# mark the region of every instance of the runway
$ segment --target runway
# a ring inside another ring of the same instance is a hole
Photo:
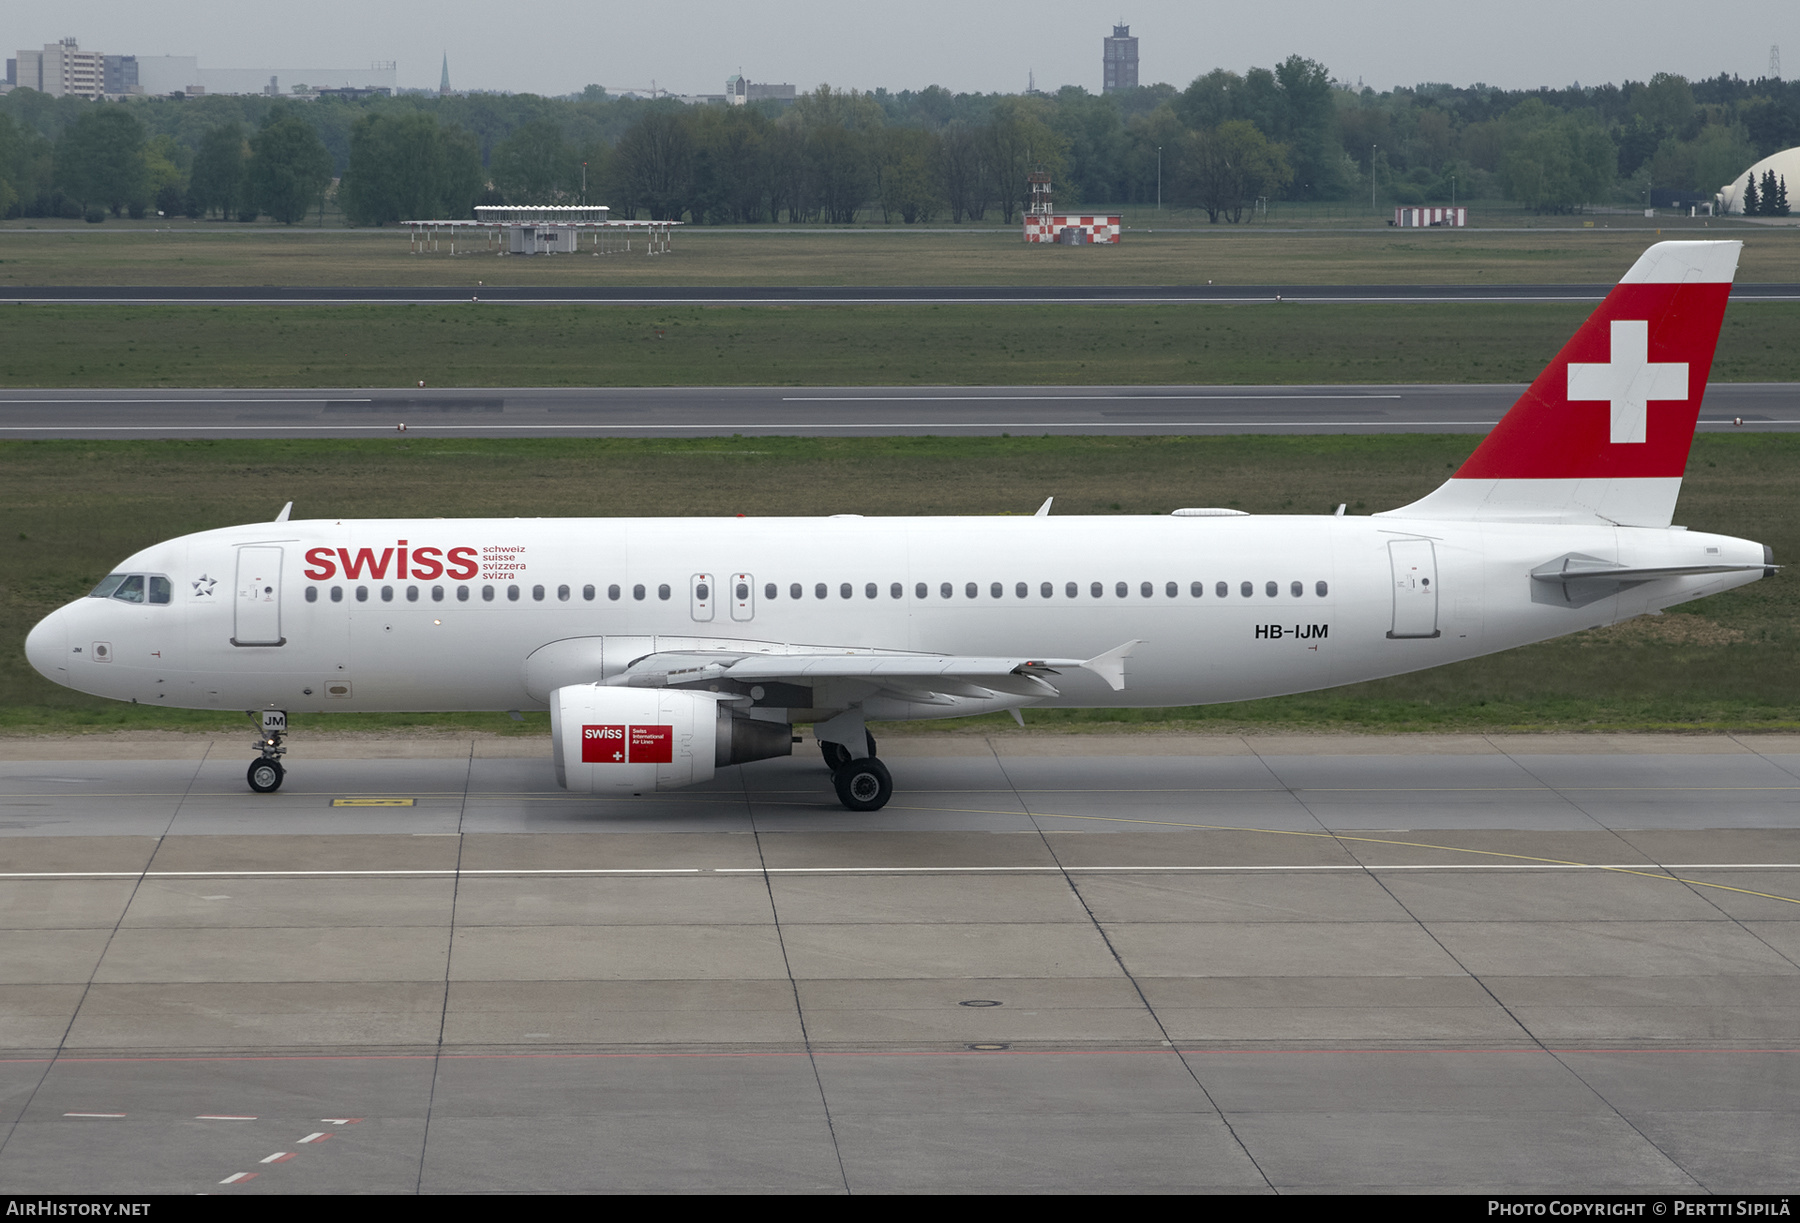
[[[7,288],[0,296],[0,304],[36,302],[136,305],[202,304],[265,305],[431,304],[476,301],[493,304],[704,305],[1097,304],[1222,304],[1263,302],[1433,304],[1466,303],[1600,301],[1613,286],[1609,284],[1424,285],[1407,284],[1338,285],[1021,286],[483,286],[478,283],[459,286],[248,286],[56,286]],[[1731,294],[1736,301],[1800,301],[1800,283],[1735,284]]]
[[[1251,433],[1292,434],[1425,432],[1486,433],[1525,389],[1520,385],[1398,385],[1314,386],[882,387],[801,388],[783,387],[236,390],[230,389],[0,390],[0,438],[198,438],[243,437],[345,438],[394,434],[400,425],[427,437],[612,437],[992,435],[1007,433],[1109,435]],[[1702,431],[1791,431],[1800,427],[1800,386],[1791,383],[1713,383],[1707,389],[1699,425]]]
[[[843,813],[814,754],[727,770],[704,789],[604,803],[555,790],[540,739],[310,737],[300,727],[280,794],[246,792],[247,734],[0,742],[0,1181],[18,1193],[1179,1191],[1784,1192],[1800,1169],[1800,736],[1229,737],[1000,735],[887,739],[896,800],[875,816]]]

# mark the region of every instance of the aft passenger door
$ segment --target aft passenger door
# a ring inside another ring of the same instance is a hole
[[[1393,603],[1391,628],[1387,635],[1390,639],[1438,637],[1438,587],[1434,545],[1431,540],[1391,540],[1388,545],[1393,586]]]

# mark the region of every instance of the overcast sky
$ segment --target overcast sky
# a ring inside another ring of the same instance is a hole
[[[387,0],[188,0],[180,4],[147,4],[137,0],[0,0],[0,39],[8,53],[74,35],[85,49],[117,54],[198,55],[202,68],[367,67],[371,60],[396,60],[402,87],[436,87],[444,52],[455,88],[560,94],[597,82],[614,90],[655,85],[679,93],[715,93],[739,69],[753,81],[895,90],[939,84],[959,92],[1020,91],[1032,72],[1041,90],[1072,83],[1099,92],[1102,42],[1114,20],[1103,6],[1066,0],[987,4],[932,0],[868,6],[818,0],[594,4],[591,0],[519,6],[456,0],[402,4]],[[1786,48],[1786,77],[1800,76],[1800,3],[1795,0],[1639,0],[1634,4],[1528,0],[1499,4],[1366,3],[1341,0],[1271,0],[1260,5],[1204,5],[1189,0],[1134,0],[1119,11],[1140,41],[1141,82],[1182,84],[1215,67],[1269,66],[1294,52],[1321,61],[1339,78],[1383,89],[1428,81],[1520,87],[1644,79],[1661,70],[1701,78],[1723,72],[1754,78],[1767,72],[1771,44]]]

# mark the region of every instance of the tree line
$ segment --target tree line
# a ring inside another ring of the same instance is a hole
[[[1293,55],[1273,68],[1213,69],[1179,90],[1165,83],[1099,96],[1078,87],[1018,95],[818,88],[786,107],[769,101],[736,107],[610,97],[597,86],[569,98],[490,94],[298,101],[261,97],[153,98],[110,104],[16,90],[0,99],[0,216],[177,214],[299,221],[331,200],[352,225],[469,215],[475,203],[608,203],[616,215],[706,223],[1012,222],[1025,205],[1025,172],[1041,164],[1052,174],[1059,208],[1164,203],[1203,210],[1210,221],[1237,223],[1281,202],[1372,199],[1378,206],[1503,199],[1545,212],[1648,200],[1654,190],[1712,193],[1762,156],[1800,143],[1800,82],[1655,75],[1645,82],[1517,91],[1433,83],[1381,92],[1335,80],[1323,64]]]

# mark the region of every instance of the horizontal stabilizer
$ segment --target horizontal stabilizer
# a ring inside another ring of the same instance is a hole
[[[1613,565],[1583,557],[1571,556],[1534,569],[1531,574],[1534,580],[1553,583],[1589,580],[1643,582],[1671,578],[1768,569],[1763,563],[1735,563],[1650,567],[1632,567]]]

